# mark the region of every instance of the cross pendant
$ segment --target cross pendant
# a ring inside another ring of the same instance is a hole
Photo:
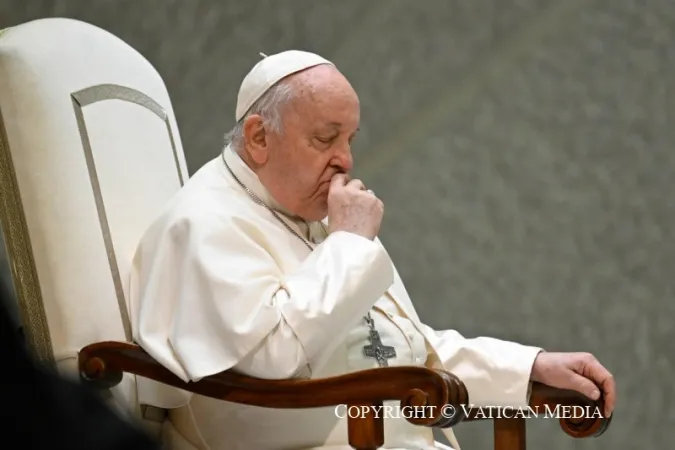
[[[366,357],[375,358],[381,367],[388,367],[388,359],[396,357],[395,347],[383,345],[378,332],[375,330],[370,330],[369,335],[370,345],[363,346],[363,352]]]

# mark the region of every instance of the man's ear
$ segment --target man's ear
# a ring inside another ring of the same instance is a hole
[[[259,165],[264,165],[269,157],[269,142],[267,133],[261,116],[257,115],[252,115],[245,119],[243,126],[243,131],[246,150],[255,163]]]

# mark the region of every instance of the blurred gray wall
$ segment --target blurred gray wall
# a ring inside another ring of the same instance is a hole
[[[671,0],[574,0],[368,1],[252,0],[247,2],[185,1],[72,1],[4,0],[0,3],[0,28],[40,17],[62,16],[80,19],[107,29],[143,53],[163,75],[173,99],[191,172],[219,153],[223,133],[232,126],[238,83],[262,53],[298,48],[318,52],[334,61],[352,81],[362,100],[363,131],[356,144],[357,174],[386,201],[386,215],[382,239],[392,254],[423,319],[435,327],[454,327],[467,336],[487,335],[540,345],[550,350],[590,350],[617,375],[620,402],[611,429],[599,440],[575,440],[562,434],[552,419],[528,423],[530,448],[632,450],[670,447],[675,436],[674,356],[675,326],[675,238],[671,227],[675,221],[675,153],[675,3]],[[463,424],[457,432],[465,450],[493,448],[490,424]]]

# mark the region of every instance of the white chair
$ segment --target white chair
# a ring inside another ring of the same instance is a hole
[[[0,111],[5,139],[0,139],[0,183],[2,187],[3,226],[28,342],[41,360],[54,363],[62,373],[77,375],[77,353],[83,346],[102,340],[131,341],[130,322],[124,294],[128,271],[138,240],[153,218],[189,176],[169,95],[159,74],[143,56],[114,35],[92,25],[69,19],[41,19],[4,30],[0,36]],[[111,390],[116,404],[140,416],[134,376],[125,374],[123,382]]]
[[[229,401],[278,408],[300,408],[336,405],[373,405],[385,400],[399,400],[405,404],[435,406],[439,414],[445,404],[469,403],[463,383],[449,373],[419,368],[389,368],[372,370],[324,380],[294,381],[263,381],[226,373],[185,385],[133,344],[125,292],[130,266],[139,239],[156,215],[189,177],[170,97],[160,75],[144,57],[118,38],[92,25],[70,19],[41,19],[0,31],[0,214],[25,333],[32,349],[44,363],[52,363],[65,375],[100,381],[112,393],[112,403],[133,419],[143,419],[158,438],[163,417],[157,408],[143,406],[139,385],[156,382]],[[383,445],[382,420],[371,417],[349,420],[349,442],[356,449],[375,449]],[[524,448],[524,422],[500,421],[497,449]],[[606,424],[600,421],[589,424],[565,424],[567,433],[582,436],[598,433]],[[460,413],[449,421],[440,416],[409,420],[422,426],[451,426],[464,419]],[[536,388],[532,401],[548,401]],[[570,401],[558,394],[554,401]]]

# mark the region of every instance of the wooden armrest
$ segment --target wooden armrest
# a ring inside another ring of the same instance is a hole
[[[575,391],[558,389],[538,383],[533,383],[529,405],[529,409],[497,408],[472,408],[467,411],[463,421],[486,420],[494,420],[494,450],[526,450],[526,419],[539,417],[558,418],[560,426],[565,433],[575,438],[597,437],[603,434],[608,428],[613,416],[608,418],[603,417],[604,405],[602,399],[594,401]]]
[[[125,371],[197,394],[230,402],[272,408],[311,408],[341,405],[356,406],[380,406],[384,400],[401,401],[401,407],[424,408],[425,414],[411,414],[407,420],[416,425],[435,427],[452,427],[464,419],[460,405],[468,403],[468,395],[464,384],[449,372],[418,367],[399,367],[372,369],[330,378],[302,380],[267,380],[254,378],[228,371],[205,378],[197,382],[184,382],[156,361],[138,345],[120,342],[100,342],[88,346],[79,351],[78,362],[82,380],[86,383],[98,388],[109,388],[119,384]],[[444,405],[453,405],[458,413],[451,417],[444,417],[443,410]]]
[[[468,410],[468,415],[463,419],[466,421],[498,419],[522,419],[542,417],[557,417],[563,431],[567,434],[576,438],[597,437],[604,433],[611,422],[611,418],[603,417],[604,405],[602,399],[594,401],[575,391],[558,389],[538,383],[533,383],[529,405],[529,409],[518,410],[510,408],[475,408]]]

